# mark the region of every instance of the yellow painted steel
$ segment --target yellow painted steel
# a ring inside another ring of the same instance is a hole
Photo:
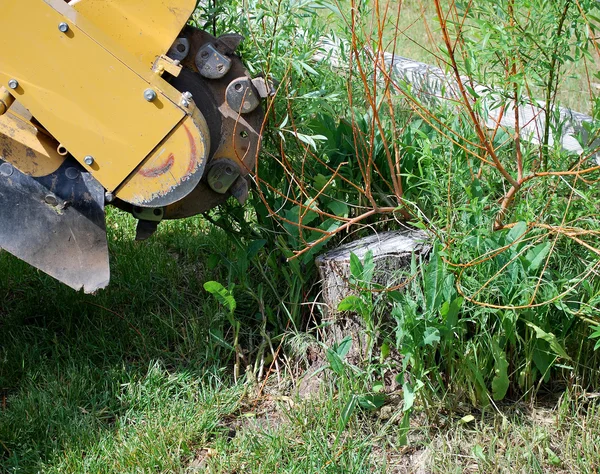
[[[196,173],[202,173],[210,147],[208,126],[202,114],[194,107],[193,114],[189,116],[158,146],[144,163],[124,184],[117,192],[116,196],[124,201],[140,205],[148,202],[155,198],[168,198],[168,192],[182,182],[191,179],[195,179],[197,184],[201,176]],[[170,204],[184,197],[184,195],[173,195],[171,202],[165,203],[163,200],[162,205]]]
[[[117,188],[129,175],[182,120],[186,114],[178,105],[178,92],[116,42],[119,38],[108,36],[103,30],[62,0],[20,0],[2,3],[3,26],[0,31],[0,85],[7,86],[11,79],[17,79],[19,86],[10,92],[30,110],[37,120],[82,164],[87,155],[93,156],[92,173],[104,187],[111,191]],[[150,86],[157,92],[157,98],[151,102],[144,100],[144,91]],[[66,22],[70,29],[65,33],[58,30],[60,22]],[[142,2],[147,6],[158,1]],[[77,6],[85,4],[88,0],[82,0]]]
[[[57,154],[57,145],[56,141],[39,130],[31,123],[10,110],[0,117],[0,157],[14,166],[23,173],[36,177],[46,176],[57,170],[66,158]]]
[[[2,115],[7,112],[10,107],[14,102],[14,98],[5,87],[0,87],[0,115]]]
[[[159,56],[166,53],[192,14],[196,6],[196,0],[82,0],[72,6],[75,10],[85,16],[99,28],[108,34],[125,49],[126,49],[149,68]]]

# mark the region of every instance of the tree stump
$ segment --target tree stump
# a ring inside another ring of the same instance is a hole
[[[388,288],[401,284],[409,271],[413,254],[417,254],[421,261],[431,249],[431,236],[425,232],[413,228],[375,234],[341,246],[317,257],[316,263],[321,279],[322,290],[321,298],[326,307],[322,326],[320,339],[323,345],[330,348],[348,336],[352,336],[352,346],[345,358],[350,364],[359,365],[364,361],[367,346],[364,322],[359,315],[348,313],[342,314],[337,311],[339,303],[346,297],[356,292],[350,283],[350,256],[353,252],[362,262],[366,253],[371,250],[375,268],[373,282]],[[327,374],[321,370],[327,363],[325,351],[318,347],[311,347],[310,367],[298,386],[298,394],[302,399],[318,393]]]
[[[373,282],[388,288],[401,284],[403,278],[402,271],[409,268],[413,253],[424,255],[430,251],[430,236],[421,230],[411,229],[404,229],[375,234],[339,247],[320,256],[315,260],[322,282],[322,300],[327,306],[329,313],[335,313],[340,302],[346,297],[354,293],[349,282],[350,276],[350,256],[353,252],[362,262],[369,249],[372,253],[375,266],[374,278]]]

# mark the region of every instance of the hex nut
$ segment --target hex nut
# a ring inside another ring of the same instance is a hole
[[[93,157],[90,155],[89,155],[84,158],[84,163],[89,166],[91,166],[94,162],[95,161]]]
[[[8,87],[13,90],[18,88],[19,87],[19,83],[16,79],[12,79],[8,81]]]
[[[61,22],[60,24],[59,22],[58,28],[60,32],[65,33],[69,31],[69,26],[67,23],[63,22]]]

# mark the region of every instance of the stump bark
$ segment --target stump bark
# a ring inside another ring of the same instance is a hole
[[[322,283],[322,300],[327,306],[329,313],[335,313],[340,302],[346,297],[354,293],[349,282],[350,276],[350,256],[353,252],[362,262],[369,249],[372,253],[375,266],[374,282],[385,287],[392,287],[400,284],[404,278],[402,270],[408,270],[413,254],[424,256],[430,251],[430,236],[421,230],[411,229],[404,229],[374,234],[342,246],[317,257],[316,263]]]

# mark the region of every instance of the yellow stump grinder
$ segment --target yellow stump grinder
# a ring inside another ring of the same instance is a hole
[[[0,247],[71,287],[90,293],[108,285],[110,275],[105,225],[105,205],[110,204],[132,213],[138,220],[137,238],[142,239],[152,234],[161,220],[182,218],[205,212],[233,196],[242,203],[248,195],[247,175],[253,171],[259,148],[263,113],[260,101],[270,93],[266,80],[250,77],[235,52],[242,37],[231,33],[217,38],[187,24],[197,0],[7,0],[2,2],[3,25],[0,31],[0,240]]]

